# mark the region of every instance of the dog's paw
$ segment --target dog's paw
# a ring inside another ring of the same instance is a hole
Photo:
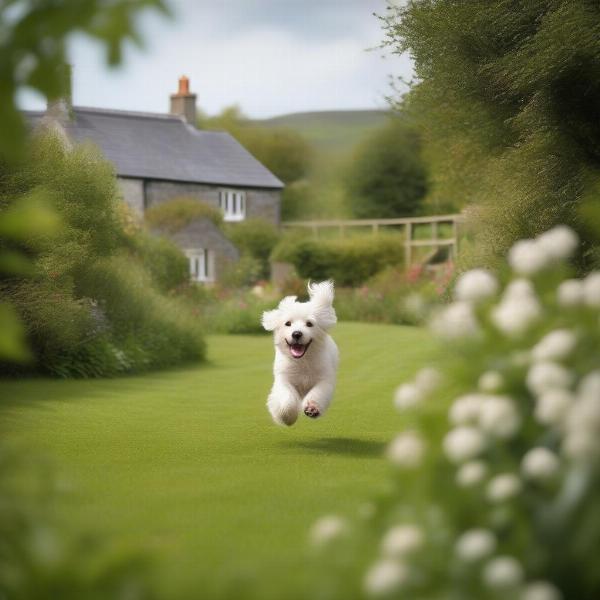
[[[304,414],[308,417],[313,419],[319,417],[321,413],[320,412],[319,408],[314,403],[308,402],[310,403],[307,403],[304,409]]]

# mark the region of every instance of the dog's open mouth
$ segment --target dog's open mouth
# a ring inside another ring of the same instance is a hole
[[[303,357],[306,352],[312,341],[312,340],[307,343],[309,344],[293,343],[289,343],[286,338],[286,342],[290,350],[291,356],[298,359]]]

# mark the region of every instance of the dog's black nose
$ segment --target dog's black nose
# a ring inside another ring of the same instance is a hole
[[[302,337],[303,333],[300,331],[294,331],[292,334],[292,336],[294,340],[298,340]]]

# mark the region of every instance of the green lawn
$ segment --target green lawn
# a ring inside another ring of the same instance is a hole
[[[307,528],[322,513],[339,512],[350,514],[382,485],[387,466],[380,456],[386,442],[402,424],[391,405],[392,391],[399,382],[413,374],[435,350],[427,332],[416,328],[345,323],[333,330],[342,354],[338,390],[330,412],[320,421],[301,420],[290,430],[273,426],[264,405],[271,381],[272,344],[268,336],[210,336],[208,365],[121,379],[75,381],[35,380],[0,382],[2,435],[45,455],[54,463],[62,481],[73,487],[59,508],[75,530],[106,533],[117,546],[141,546],[155,552],[163,568],[162,583],[168,590],[181,589],[202,576],[214,583],[233,573],[265,573],[267,568],[285,574],[285,581],[300,580],[303,572],[298,563],[305,550]]]

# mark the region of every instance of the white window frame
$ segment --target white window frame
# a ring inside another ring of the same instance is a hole
[[[205,248],[196,248],[192,249],[186,249],[185,253],[189,261],[189,269],[191,281],[201,283],[209,283],[214,282],[214,253],[212,250]]]
[[[219,192],[219,204],[224,216],[224,220],[229,222],[236,221],[241,221],[245,219],[246,213],[246,195],[245,191],[232,189],[221,189]]]

